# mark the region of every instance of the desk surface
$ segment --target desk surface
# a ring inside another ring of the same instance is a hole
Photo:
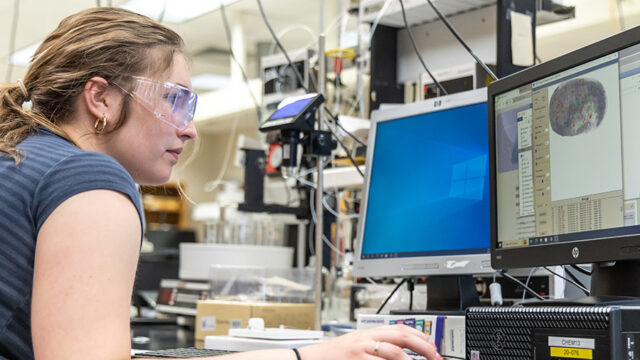
[[[191,347],[197,346],[195,344],[194,329],[192,328],[177,325],[157,324],[133,324],[130,331],[132,342],[132,349],[149,350],[156,350]],[[133,339],[138,337],[144,337],[148,338],[148,342],[142,343]]]

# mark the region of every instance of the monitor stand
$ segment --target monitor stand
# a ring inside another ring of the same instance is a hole
[[[390,313],[395,315],[406,314],[447,315],[464,315],[464,311],[469,307],[474,306],[480,306],[479,296],[475,284],[475,280],[472,275],[461,275],[459,276],[435,276],[427,277],[426,281],[427,289],[427,306],[426,310],[392,310]]]
[[[628,260],[621,261],[592,264],[591,287],[591,296],[573,299],[563,299],[539,301],[530,301],[521,304],[525,306],[608,306],[617,305],[640,306],[640,260]]]

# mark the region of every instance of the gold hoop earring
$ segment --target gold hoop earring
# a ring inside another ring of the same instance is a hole
[[[94,127],[97,134],[99,134],[103,132],[106,127],[107,123],[107,118],[108,117],[104,116],[101,118],[97,118],[94,124]]]

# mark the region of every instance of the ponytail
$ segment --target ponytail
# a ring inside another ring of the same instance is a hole
[[[29,106],[25,106],[29,101],[29,95],[24,84],[21,86],[20,82],[16,83],[0,84],[0,152],[12,157],[15,163],[19,164],[22,153],[16,148],[17,144],[36,131],[39,126],[45,126],[61,136],[67,137],[61,129],[46,118],[29,109]]]

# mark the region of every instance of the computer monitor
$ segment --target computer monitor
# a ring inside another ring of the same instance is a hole
[[[635,28],[492,83],[488,90],[491,182],[491,260],[495,269],[583,263],[597,263],[593,268],[591,295],[639,295],[640,222],[638,209],[640,196],[640,28]],[[618,261],[614,267],[606,266],[609,261]]]
[[[487,114],[486,89],[480,89],[372,112],[366,170],[354,270],[356,276],[386,276],[403,277],[433,275],[451,275],[485,273],[493,272],[490,266],[490,247]]]

